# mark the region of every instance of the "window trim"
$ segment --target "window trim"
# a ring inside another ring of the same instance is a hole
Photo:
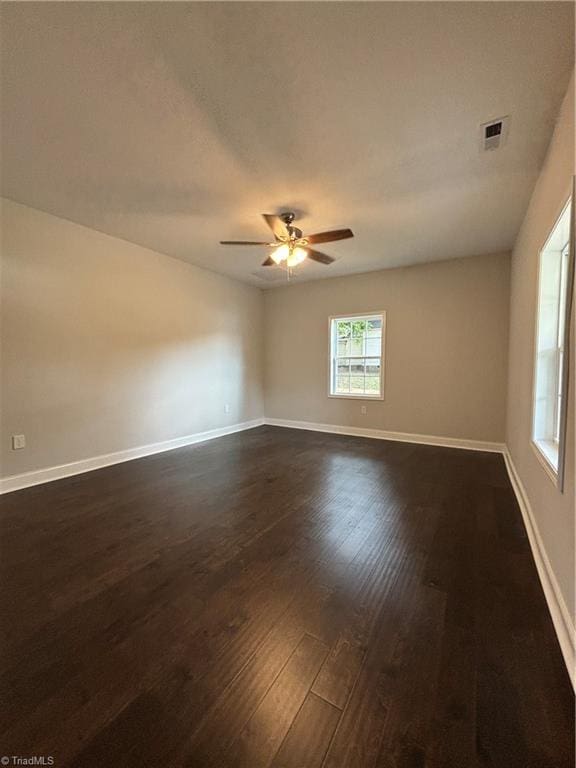
[[[328,318],[328,388],[327,395],[329,399],[335,399],[377,401],[383,401],[385,398],[384,392],[385,382],[385,344],[386,322],[386,310],[374,310],[366,312],[333,315]],[[338,320],[365,318],[370,318],[376,316],[382,316],[382,330],[380,350],[380,395],[332,393],[332,379],[333,375],[332,358],[332,346],[333,342],[332,333],[332,327],[333,321]]]
[[[563,197],[562,202],[541,246],[538,251],[538,276],[535,301],[536,313],[534,328],[532,379],[532,397],[530,437],[530,445],[545,473],[562,494],[564,487],[566,443],[570,366],[569,354],[571,329],[570,325],[574,288],[576,196],[576,177],[572,177],[571,188],[567,196]],[[542,255],[545,250],[563,214],[570,205],[568,266],[566,280],[566,299],[564,311],[564,332],[563,345],[565,358],[561,373],[560,390],[562,394],[559,419],[560,424],[558,444],[551,440],[537,440],[534,435],[534,420],[536,408],[538,347],[540,316],[539,308],[540,300]],[[553,465],[552,455],[557,444],[557,467]]]
[[[531,447],[536,457],[549,478],[555,485],[558,485],[558,472],[551,461],[548,454],[552,450],[546,451],[546,447],[549,447],[552,441],[540,440],[541,441],[536,440],[532,437],[530,441]],[[560,457],[558,453],[558,466],[560,466]]]

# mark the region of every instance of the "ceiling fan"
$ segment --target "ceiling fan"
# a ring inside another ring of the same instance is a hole
[[[262,264],[262,266],[285,265],[289,269],[295,267],[307,258],[325,265],[331,264],[335,259],[308,246],[351,238],[355,235],[350,229],[341,229],[304,236],[301,230],[292,225],[296,215],[292,212],[285,212],[278,215],[268,214],[261,214],[274,235],[274,242],[258,241],[219,241],[224,245],[247,245],[251,246],[260,245],[273,249],[270,254]]]

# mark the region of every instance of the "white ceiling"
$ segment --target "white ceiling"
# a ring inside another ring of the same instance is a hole
[[[350,225],[357,237],[321,248],[338,259],[330,268],[306,262],[300,270],[300,281],[441,259],[502,251],[511,248],[547,147],[573,62],[573,4],[568,2],[198,3],[39,3],[2,3],[2,193],[9,198],[262,287],[285,278],[277,268],[260,268],[265,249],[218,246],[219,239],[266,239],[267,231],[258,213],[294,208],[305,233]],[[509,141],[496,153],[479,152],[479,124],[502,115],[510,115]]]

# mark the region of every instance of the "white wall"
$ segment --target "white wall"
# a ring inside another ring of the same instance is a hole
[[[503,442],[505,425],[509,283],[509,254],[459,259],[312,282],[266,291],[265,296],[266,337],[265,388],[267,417],[492,442]],[[387,310],[384,401],[364,401],[328,398],[329,316]],[[367,405],[367,415],[360,415],[361,404]]]
[[[262,345],[262,296],[259,290],[143,248],[9,201],[2,201],[2,430],[1,475],[6,476],[123,450],[263,417],[261,357]],[[10,450],[10,435],[24,432],[28,446],[19,452]],[[230,404],[230,413],[225,415],[224,404]]]
[[[574,396],[574,325],[571,338],[571,385],[568,401],[568,422],[565,490],[561,494],[546,473],[531,447],[531,426],[539,253],[570,193],[572,177],[575,171],[574,144],[574,79],[573,75],[545,161],[512,255],[507,427],[506,440],[515,466],[528,497],[542,541],[568,610],[574,615],[575,587],[574,551],[575,529],[575,512],[574,479],[575,471],[574,433],[575,421]]]

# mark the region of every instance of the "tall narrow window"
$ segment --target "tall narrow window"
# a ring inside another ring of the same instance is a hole
[[[330,318],[330,380],[329,395],[335,397],[346,397],[368,399],[383,399],[383,360],[385,313],[381,312],[376,314],[356,315]]]
[[[563,452],[563,426],[565,414],[567,389],[566,348],[568,328],[567,311],[572,271],[571,267],[570,238],[571,200],[569,200],[554,227],[540,255],[534,397],[533,420],[533,443],[553,479],[558,480],[559,463]]]

